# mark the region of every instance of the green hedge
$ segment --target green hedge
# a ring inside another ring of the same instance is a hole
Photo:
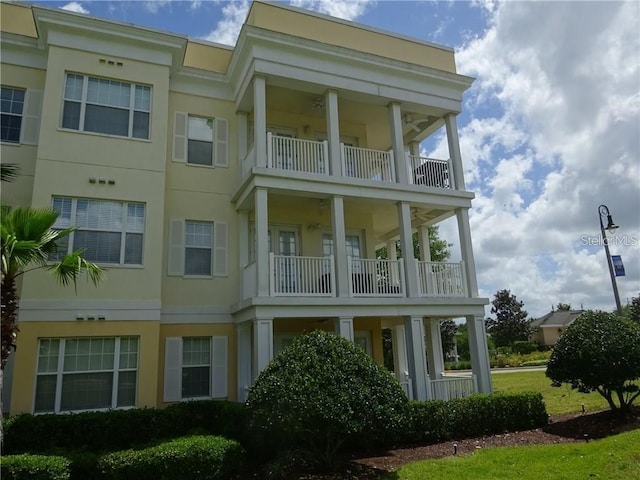
[[[176,404],[163,409],[150,408],[56,415],[52,414],[35,416],[26,414],[10,418],[5,422],[4,454],[29,453],[47,453],[74,450],[97,452],[116,451],[145,445],[154,440],[174,438],[191,433],[204,433],[228,437],[242,442],[245,431],[245,405],[227,401],[199,401]]]
[[[0,467],[0,475],[3,480],[68,480],[70,477],[70,461],[63,457],[57,456],[47,456],[23,454],[21,455],[3,455]]]
[[[159,479],[186,480],[198,479],[207,480],[227,479],[231,475],[237,473],[244,464],[244,451],[238,442],[215,436],[192,436],[177,439],[152,447],[141,450],[128,450],[107,454],[98,461],[98,468],[103,472],[103,478],[111,480],[155,480]]]
[[[446,401],[410,402],[406,413],[404,426],[397,439],[403,443],[433,443],[453,439],[467,438],[536,428],[547,424],[548,417],[541,393],[535,392],[512,394],[473,395],[465,398]]]

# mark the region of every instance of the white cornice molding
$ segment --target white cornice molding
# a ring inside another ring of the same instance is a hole
[[[22,299],[19,312],[19,322],[46,321],[124,321],[128,320],[151,321],[160,321],[161,305],[160,301],[148,300],[133,301],[127,300],[49,300],[45,299],[41,300]]]
[[[47,55],[45,51],[39,48],[37,39],[9,33],[5,32],[0,32],[0,42],[2,46],[2,57],[1,55],[2,64],[7,64],[39,69],[45,70],[47,66]]]

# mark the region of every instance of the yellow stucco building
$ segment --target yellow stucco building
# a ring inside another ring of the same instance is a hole
[[[4,404],[12,414],[155,406],[195,398],[224,398],[243,401],[252,382],[269,361],[297,334],[317,328],[332,330],[362,346],[377,361],[383,361],[382,331],[391,330],[396,376],[412,398],[446,398],[491,389],[483,320],[486,299],[479,298],[468,216],[473,194],[465,189],[456,122],[463,95],[473,79],[456,73],[453,49],[294,8],[255,1],[234,48],[195,40],[182,36],[45,7],[1,3],[2,162],[19,164],[20,178],[2,186],[2,203],[55,208],[60,214],[56,227],[77,226],[62,251],[84,248],[86,257],[106,268],[106,280],[97,288],[81,281],[76,290],[57,286],[45,272],[26,273],[21,288],[18,347],[6,371]],[[440,320],[464,316],[469,327],[474,376],[467,379],[445,378],[438,326]],[[463,262],[439,263],[413,257],[412,233],[417,232],[424,253],[428,251],[427,227],[456,216]],[[447,132],[449,159],[421,157],[418,143],[442,128]],[[389,258],[377,259],[375,251],[388,245]],[[395,244],[399,241],[404,257],[396,258]]]

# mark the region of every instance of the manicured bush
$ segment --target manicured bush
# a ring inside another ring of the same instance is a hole
[[[3,455],[0,467],[0,475],[3,480],[68,480],[70,477],[70,462],[66,458],[58,456],[49,456],[22,454],[20,455]]]
[[[274,359],[260,375],[250,390],[247,403],[254,437],[267,439],[263,446],[274,449],[305,448],[312,452],[327,465],[333,462],[335,454],[348,441],[363,435],[374,436],[398,428],[407,402],[407,398],[398,383],[385,368],[377,364],[361,349],[345,339],[331,333],[318,330],[298,337]]]
[[[528,341],[515,341],[512,346],[513,352],[518,354],[525,355],[534,352],[538,350],[538,344],[534,342]]]
[[[423,402],[410,402],[405,417],[403,428],[398,437],[399,441],[405,443],[434,443],[446,440],[466,438],[536,428],[547,424],[548,418],[541,394],[536,392],[513,394],[494,394],[488,395],[480,394],[445,402],[440,400]]]
[[[96,452],[123,450],[133,447],[145,445],[154,440],[178,437],[198,430],[206,433],[240,440],[245,431],[245,406],[236,402],[218,401],[183,402],[163,409],[150,408],[56,415],[21,415],[8,419],[5,424],[4,452],[8,454],[17,453],[45,453],[58,450],[76,450]]]
[[[445,370],[469,370],[473,367],[472,366],[470,361],[466,361],[462,360],[464,361],[452,362],[446,362],[445,365]]]
[[[546,360],[534,360],[522,362],[521,366],[524,367],[542,366],[546,366],[548,362],[548,360],[544,359]]]
[[[193,436],[176,439],[153,447],[140,450],[128,450],[107,454],[98,461],[98,468],[103,472],[104,478],[111,480],[155,480],[159,479],[188,480],[196,479],[207,480],[226,479],[238,472],[244,464],[244,452],[241,446],[237,442],[220,437],[212,436]]]

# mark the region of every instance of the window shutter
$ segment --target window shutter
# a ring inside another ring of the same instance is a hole
[[[187,150],[188,140],[187,136],[188,132],[188,114],[180,112],[175,112],[174,117],[174,131],[173,154],[173,162],[187,162]]]
[[[39,133],[43,91],[28,89],[26,93],[25,104],[23,114],[23,120],[21,134],[21,143],[25,144],[36,145],[38,144]]]
[[[226,223],[220,222],[214,222],[214,246],[213,257],[214,261],[213,274],[215,276],[228,276],[228,258],[227,254],[228,236],[228,227]]]
[[[228,121],[223,118],[217,118],[215,121],[215,134],[216,138],[215,147],[215,158],[214,165],[220,167],[228,167],[229,162],[228,155]]]
[[[184,275],[184,220],[180,219],[170,219],[169,246],[168,271],[168,276],[180,276]]]
[[[182,379],[182,339],[179,337],[167,337],[165,344],[165,357],[164,380],[163,402],[176,402],[181,400],[182,394],[182,387],[181,383]]]
[[[227,364],[228,348],[228,337],[224,336],[214,336],[212,339],[212,381],[211,379],[212,390],[211,394],[213,398],[224,398],[228,397],[228,386],[227,382],[228,378]]]

